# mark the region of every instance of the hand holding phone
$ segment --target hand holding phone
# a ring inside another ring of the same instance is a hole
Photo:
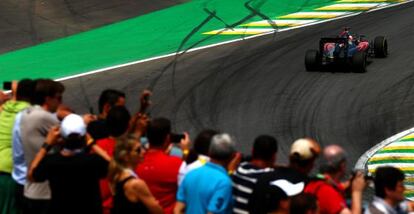
[[[186,138],[185,137],[185,136],[186,135],[182,134],[171,133],[170,135],[170,139],[171,143],[180,143],[182,139]]]
[[[150,98],[151,94],[152,96],[152,92],[146,89],[147,90],[145,90],[141,93],[140,100],[140,108],[139,112],[142,114],[146,112],[147,108],[151,105]]]
[[[190,149],[191,142],[189,134],[186,132],[182,133],[184,134],[179,134],[171,133],[170,136],[171,145],[175,144],[174,145],[175,147],[179,147],[180,148],[182,152],[184,157],[188,156]]]
[[[11,90],[12,88],[12,82],[10,81],[6,81],[4,82],[3,83],[3,90]]]

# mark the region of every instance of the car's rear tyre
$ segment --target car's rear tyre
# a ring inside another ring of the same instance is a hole
[[[321,65],[321,55],[319,51],[317,50],[307,50],[305,57],[305,66],[307,71],[316,71],[320,69]]]
[[[388,54],[388,47],[387,38],[386,40],[384,36],[376,36],[374,40],[374,51],[375,57],[382,58],[387,56]]]
[[[352,69],[353,71],[358,73],[362,73],[366,72],[367,58],[367,56],[365,52],[358,52],[354,54],[352,58]]]

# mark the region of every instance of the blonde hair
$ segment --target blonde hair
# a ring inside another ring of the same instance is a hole
[[[128,161],[125,157],[131,152],[134,150],[134,147],[138,140],[136,137],[130,135],[128,136],[122,136],[118,138],[116,138],[116,142],[115,147],[113,159],[110,161],[108,171],[108,176],[107,176],[113,190],[114,190],[115,185],[124,168],[128,165]]]

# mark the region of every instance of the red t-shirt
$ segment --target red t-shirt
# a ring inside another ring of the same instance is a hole
[[[148,186],[151,192],[158,201],[163,208],[165,213],[168,214],[172,213],[175,205],[176,199],[176,194],[178,187],[178,177],[179,169],[182,163],[181,159],[177,157],[167,155],[161,150],[149,149],[145,155],[143,162],[139,164],[135,171],[138,173],[139,178],[143,179]]]
[[[317,197],[320,209],[320,214],[336,214],[340,213],[343,209],[347,207],[345,199],[343,195],[343,190],[340,185],[334,187],[323,180],[319,180],[315,181],[311,181],[305,188],[304,192],[313,194]]]
[[[101,179],[100,182],[101,195],[103,206],[103,213],[105,214],[109,214],[113,206],[113,195],[110,189],[110,185],[108,179]],[[110,157],[113,157],[116,143],[115,139],[111,138],[107,137],[109,138],[104,138],[96,141],[96,144],[101,148],[107,152]]]

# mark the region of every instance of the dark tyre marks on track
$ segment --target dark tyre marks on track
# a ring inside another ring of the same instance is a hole
[[[411,16],[414,12],[413,2],[409,4],[305,28],[277,34],[274,40],[272,35],[191,53],[179,58],[174,78],[174,96],[171,82],[172,70],[165,72],[154,88],[154,105],[151,111],[153,116],[165,116],[173,119],[175,131],[188,130],[193,136],[204,127],[215,128],[231,133],[236,136],[241,151],[249,152],[253,140],[257,135],[265,133],[274,135],[278,138],[280,145],[279,159],[286,161],[290,144],[296,138],[307,136],[315,138],[324,145],[336,143],[344,146],[350,155],[350,160],[354,162],[362,153],[377,143],[390,136],[413,126],[414,114],[414,98],[413,94],[414,74],[414,21]],[[388,38],[390,55],[385,59],[375,59],[368,67],[368,73],[330,72],[306,72],[304,66],[304,55],[306,49],[316,48],[320,37],[335,34],[344,26],[350,26],[353,32],[373,37],[383,35]],[[167,58],[82,78],[87,87],[85,94],[96,100],[101,90],[110,87],[125,89],[127,93],[127,104],[133,109],[137,108],[137,94],[151,82],[173,58]],[[69,90],[64,99],[80,112],[85,111],[85,104],[80,102],[82,93],[79,89],[79,80],[64,81]]]
[[[0,3],[0,38],[2,42],[0,44],[0,53],[4,53],[9,51],[31,46],[37,44],[67,36],[119,21],[165,8],[187,1],[188,0],[153,0],[149,1],[139,0],[40,0],[2,0]]]

